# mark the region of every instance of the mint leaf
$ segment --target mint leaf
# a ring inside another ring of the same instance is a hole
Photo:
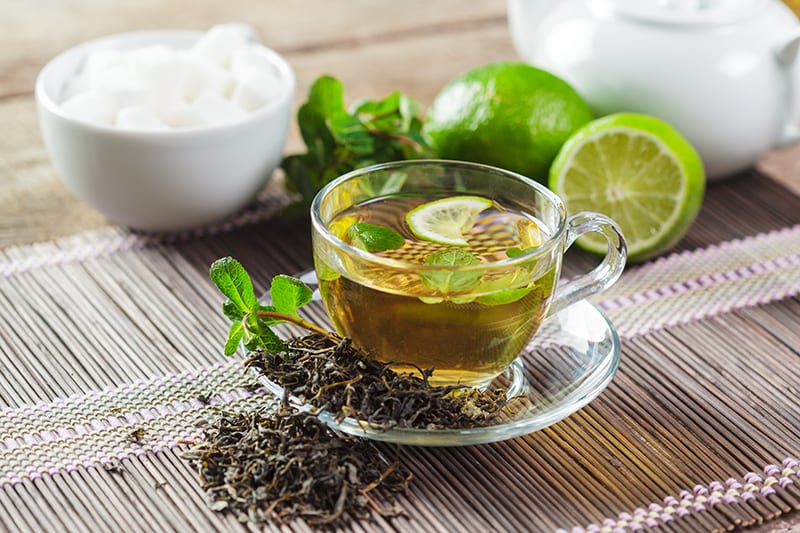
[[[245,320],[245,324],[242,342],[248,350],[252,350],[263,349],[271,353],[276,354],[286,350],[286,346],[282,340],[272,331],[264,320],[254,315],[249,315]]]
[[[375,145],[374,139],[368,131],[366,126],[359,121],[357,117],[352,116],[345,112],[341,112],[329,118],[328,123],[335,140],[349,149],[353,154],[360,155],[368,155],[373,153]]]
[[[337,79],[328,75],[323,75],[316,80],[311,86],[309,90],[308,103],[326,116],[345,111],[344,100],[344,91],[342,83]]]
[[[354,245],[369,252],[379,252],[401,248],[405,244],[405,240],[402,235],[388,227],[366,223],[355,222],[348,229],[348,234],[352,240]]]
[[[301,105],[298,111],[297,120],[301,135],[304,141],[310,148],[309,152],[313,154],[324,154],[325,152],[334,148],[336,143],[334,138],[327,124],[327,118],[323,111],[309,103]]]
[[[524,284],[529,281],[530,274],[523,269],[517,268],[515,271],[498,278],[481,283],[476,291],[490,293],[478,298],[476,302],[486,305],[500,305],[513,302],[522,298],[528,294],[533,290],[534,286],[525,286],[519,287],[520,284]]]
[[[399,109],[401,96],[399,92],[395,91],[384,99],[376,101],[363,100],[355,103],[353,113],[366,122],[373,122],[380,119],[394,116]]]
[[[274,306],[275,311],[284,314],[296,315],[299,308],[310,302],[313,294],[310,288],[302,281],[296,278],[284,275],[277,275],[272,279],[270,293]]]
[[[435,270],[427,271],[420,272],[421,280],[425,285],[444,294],[462,292],[472,289],[479,281],[482,275],[481,271]],[[424,264],[433,266],[454,267],[473,265],[481,263],[476,256],[459,248],[447,248],[428,255],[425,259]]]
[[[245,314],[239,305],[238,305],[230,299],[227,299],[222,305],[223,315],[233,322],[238,322],[243,318]]]
[[[344,105],[343,88],[339,81],[329,76],[322,76],[313,83],[309,91],[308,99],[298,110],[297,121],[306,149],[305,153],[288,155],[280,164],[285,174],[288,191],[300,194],[300,204],[307,208],[318,191],[327,183],[338,176],[355,169],[383,162],[430,157],[433,153],[423,136],[418,104],[411,98],[396,92],[381,100],[367,100],[360,102],[349,112]],[[283,213],[287,216],[304,212],[306,210],[286,208]]]
[[[535,249],[535,247],[530,247],[522,249],[518,248],[509,248],[506,252],[508,258],[513,258],[521,256],[526,254]],[[520,265],[525,268],[529,271],[533,271],[537,266],[538,262],[535,258],[530,261],[526,261]]]
[[[236,321],[231,324],[224,350],[225,355],[229,356],[235,353],[241,340],[242,340],[245,330],[241,321]]]
[[[360,189],[367,195],[372,198],[392,195],[401,191],[407,178],[407,174],[404,172],[393,172],[386,178],[382,175],[373,175],[367,174],[358,177]]]
[[[215,261],[210,268],[210,278],[217,287],[231,302],[224,304],[223,311],[226,316],[230,315],[234,316],[238,313],[233,310],[237,307],[242,316],[257,307],[258,303],[250,277],[239,262],[231,257],[225,257]]]

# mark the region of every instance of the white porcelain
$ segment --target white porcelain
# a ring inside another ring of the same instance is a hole
[[[67,116],[59,106],[60,93],[66,81],[81,68],[82,62],[90,51],[105,49],[131,50],[154,44],[162,44],[177,49],[189,48],[204,33],[191,31],[165,30],[119,34],[84,43],[57,56],[44,67],[37,78],[35,90],[39,122],[45,146],[55,169],[69,189],[79,198],[115,222],[141,230],[170,231],[190,228],[220,220],[242,208],[251,201],[281,161],[290,121],[296,83],[292,69],[280,55],[271,50],[265,50],[279,75],[281,85],[273,102],[235,123],[194,129],[159,131],[129,131],[86,123]]]
[[[684,134],[700,153],[710,180],[725,177],[749,167],[764,152],[779,145],[799,140],[793,122],[798,110],[796,88],[799,70],[794,66],[800,40],[800,25],[792,11],[778,0],[509,0],[509,24],[513,42],[523,60],[564,78],[583,95],[598,115],[627,110],[651,114],[666,120]]]

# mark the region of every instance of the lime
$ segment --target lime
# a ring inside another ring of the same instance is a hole
[[[565,81],[543,70],[521,63],[493,63],[468,72],[450,81],[437,95],[427,112],[423,133],[440,158],[479,162],[511,170],[543,182],[547,179],[548,168],[566,139],[578,128],[594,118],[587,104]]]
[[[419,205],[406,214],[406,221],[413,234],[420,239],[441,244],[459,246],[468,245],[463,235],[471,230],[477,218],[478,214],[492,205],[492,200],[476,196],[456,196],[432,201]]]
[[[705,175],[701,160],[694,148],[673,127],[661,120],[650,116],[630,113],[620,113],[598,119],[581,128],[565,144],[550,169],[549,187],[563,199],[570,213],[588,210],[604,213],[618,223],[628,243],[628,261],[642,261],[667,251],[683,237],[700,210],[705,189]],[[606,250],[605,240],[591,233],[578,241],[579,245],[590,252],[604,254]]]

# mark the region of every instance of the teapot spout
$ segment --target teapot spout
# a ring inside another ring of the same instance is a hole
[[[781,44],[776,50],[775,54],[780,64],[787,67],[792,65],[796,61],[798,53],[800,49],[800,31],[790,37],[787,41]]]
[[[784,146],[800,142],[800,130],[797,126],[800,122],[800,84],[797,78],[799,72],[795,66],[800,48],[800,29],[785,39],[775,50],[775,54],[778,64],[783,68],[788,87],[786,102],[786,107],[788,111],[785,115],[787,119],[780,138],[777,146]]]

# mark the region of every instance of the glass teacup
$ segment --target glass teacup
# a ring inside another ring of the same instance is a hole
[[[452,161],[418,160],[383,164],[353,171],[334,180],[318,193],[311,207],[314,263],[324,305],[338,333],[350,337],[373,358],[392,364],[395,370],[416,372],[431,369],[430,383],[485,386],[506,369],[534,337],[543,319],[549,314],[607,288],[617,280],[625,265],[626,248],[623,236],[612,219],[598,213],[582,212],[568,217],[562,200],[543,185],[516,173],[479,164]],[[579,236],[594,231],[608,241],[607,255],[594,270],[576,279],[558,284],[564,252]]]

